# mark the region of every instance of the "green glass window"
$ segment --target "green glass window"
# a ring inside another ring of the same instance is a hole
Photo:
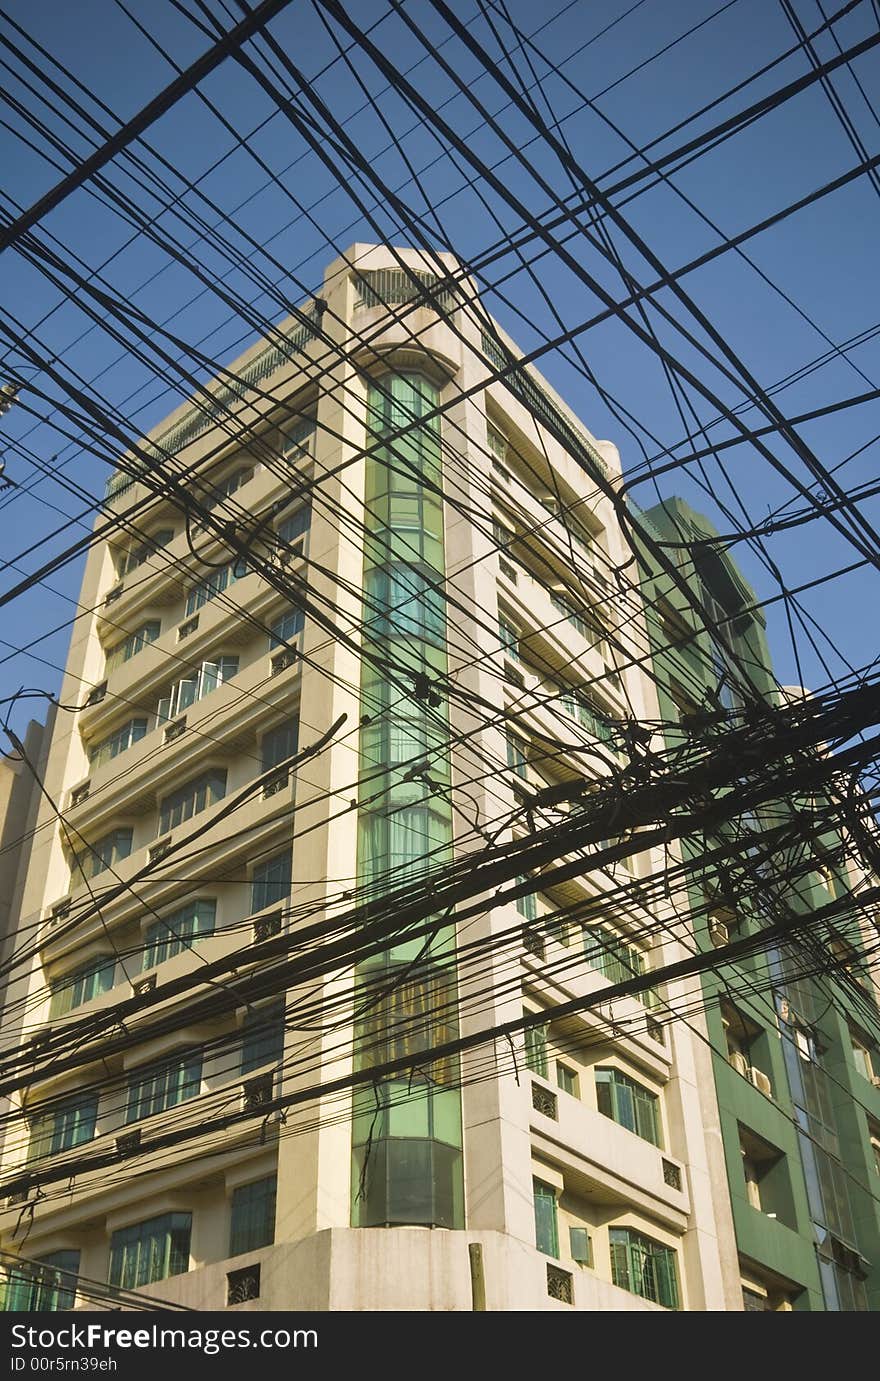
[[[440,861],[439,851],[448,846],[448,829],[442,816],[435,810],[425,805],[405,805],[382,814],[374,813],[364,820],[363,871],[370,881],[382,880],[390,887],[401,886],[405,881],[419,876]]]
[[[161,631],[161,623],[157,620],[150,620],[143,625],[114,647],[107,653],[105,670],[108,675],[136,655],[142,648],[158,639]]]
[[[129,1123],[160,1113],[198,1095],[201,1087],[202,1056],[200,1051],[194,1050],[170,1060],[151,1065],[143,1070],[132,1073],[128,1086],[128,1100],[125,1120]]]
[[[590,639],[591,631],[585,615],[566,599],[560,596],[551,595],[551,603],[555,610],[561,614],[585,639]]]
[[[370,636],[390,638],[404,637],[435,644],[442,643],[445,636],[445,608],[443,595],[437,587],[437,575],[434,571],[400,563],[383,567],[375,567],[366,572],[367,605],[372,614],[370,621]]]
[[[31,1123],[30,1159],[35,1160],[69,1149],[94,1139],[97,1118],[98,1094],[75,1096],[59,1104],[50,1111],[34,1116]]]
[[[282,1057],[284,1040],[284,1002],[280,1001],[248,1012],[243,1025],[241,1061],[241,1073],[246,1074],[264,1065],[278,1062]]]
[[[270,627],[270,651],[293,641],[304,631],[304,613],[302,609],[292,606],[276,619]]]
[[[264,735],[261,745],[261,765],[264,772],[293,757],[297,753],[299,724],[298,717],[293,716],[270,730]]]
[[[533,1183],[536,1241],[537,1249],[547,1255],[557,1258],[559,1257],[556,1194],[555,1189],[550,1185],[534,1177]]]
[[[76,1294],[76,1279],[79,1268],[80,1254],[79,1250],[62,1250],[33,1261],[9,1264],[6,1269],[5,1291],[1,1308],[3,1312],[62,1312],[73,1308]]]
[[[632,1293],[660,1304],[670,1309],[678,1309],[679,1301],[675,1251],[631,1229],[610,1228],[610,1240],[612,1279],[614,1284]]]
[[[568,1066],[558,1061],[556,1065],[557,1084],[560,1089],[570,1095],[576,1097],[578,1096],[578,1084],[576,1072]]]
[[[229,1255],[234,1256],[274,1243],[277,1178],[274,1174],[249,1184],[236,1188],[232,1195],[230,1240]]]
[[[513,660],[520,661],[519,646],[519,632],[506,618],[499,617],[499,636],[502,650]]]
[[[49,1018],[60,1017],[98,996],[109,991],[113,986],[115,971],[115,957],[101,957],[87,963],[51,986]]]
[[[527,761],[525,746],[521,740],[508,733],[506,737],[507,757],[507,766],[514,771],[516,775],[522,779],[527,779]]]
[[[227,777],[225,770],[211,769],[187,783],[162,801],[160,809],[159,833],[164,834],[215,804],[225,796]]]
[[[522,895],[517,898],[515,903],[518,914],[526,920],[534,922],[537,918],[537,895],[534,891]],[[521,876],[516,879],[517,884],[524,884],[529,881],[527,877]]]
[[[113,734],[92,747],[89,753],[90,768],[94,769],[113,759],[133,744],[145,736],[147,729],[147,720],[143,718],[135,718],[125,724]]]
[[[292,878],[292,855],[289,848],[256,865],[253,872],[251,886],[251,911],[256,912],[286,900],[290,893]]]
[[[659,1147],[662,1143],[660,1130],[659,1099],[655,1094],[617,1069],[612,1067],[595,1069],[598,1109],[602,1113],[630,1131]]]
[[[548,1070],[546,1026],[532,1026],[526,1028],[524,1032],[526,1066],[533,1072],[538,1074],[546,1079]],[[530,1015],[525,1011],[523,1015]]]
[[[189,1267],[191,1226],[191,1213],[168,1213],[114,1232],[111,1238],[109,1280],[111,1286],[132,1289],[187,1271]]]
[[[97,841],[75,859],[75,873],[80,871],[86,879],[90,879],[111,868],[129,856],[132,850],[133,832],[131,828],[121,828],[113,831]]]
[[[569,1231],[569,1238],[570,1252],[572,1259],[581,1265],[592,1266],[592,1245],[588,1230],[584,1227],[570,1226]]]
[[[166,919],[151,924],[147,929],[145,937],[146,945],[143,968],[148,969],[156,966],[184,951],[194,942],[213,934],[215,927],[216,903],[209,899],[196,899],[178,909]]]
[[[646,956],[636,947],[629,944],[605,926],[596,925],[584,929],[584,945],[585,957],[589,965],[599,971],[612,983],[622,983],[647,971]],[[648,1008],[657,1004],[653,991],[646,990],[633,995]]]

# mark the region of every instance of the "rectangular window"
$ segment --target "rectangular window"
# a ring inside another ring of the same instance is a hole
[[[173,539],[175,532],[171,528],[159,530],[139,544],[133,545],[123,552],[118,559],[117,567],[120,578],[142,565]]]
[[[110,1286],[133,1289],[189,1270],[191,1226],[192,1217],[191,1213],[169,1213],[114,1232],[111,1238],[109,1280]]]
[[[143,969],[153,968],[178,954],[200,939],[213,935],[215,926],[216,902],[208,899],[198,899],[190,902],[177,910],[165,920],[161,920],[152,924],[147,928],[145,936],[146,945]]]
[[[670,1309],[678,1309],[679,1301],[675,1251],[631,1229],[610,1228],[610,1237],[612,1279],[614,1284],[634,1294],[660,1304]]]
[[[396,564],[370,570],[367,575],[367,607],[371,611],[370,632],[372,636],[413,638],[435,644],[443,643],[445,635],[445,604],[443,596],[437,586],[437,573],[412,566]]]
[[[261,749],[262,772],[267,771],[281,763],[287,761],[296,755],[298,744],[298,717],[291,717],[265,734],[262,740]]]
[[[81,1253],[77,1250],[61,1250],[33,1261],[10,1263],[6,1269],[6,1290],[1,1309],[5,1312],[60,1312],[72,1309],[75,1302],[77,1277]]]
[[[50,1018],[61,1016],[102,994],[108,992],[113,986],[115,971],[115,958],[103,956],[89,962],[51,986],[49,1014]]]
[[[519,643],[519,634],[517,629],[508,621],[504,617],[499,617],[499,637],[502,649],[507,656],[516,661],[520,662]]]
[[[34,1160],[56,1154],[92,1140],[95,1134],[98,1104],[98,1094],[94,1093],[67,1099],[50,1111],[33,1117],[31,1124],[30,1152],[29,1159]]]
[[[233,471],[217,483],[211,484],[209,490],[202,499],[202,504],[206,509],[211,510],[223,502],[251,479],[253,472],[251,468],[240,468]]]
[[[201,608],[224,592],[228,586],[248,573],[247,562],[237,561],[212,572],[208,577],[190,590],[186,600],[185,617],[189,618]]]
[[[559,1254],[558,1243],[556,1192],[552,1186],[534,1177],[533,1184],[536,1242],[537,1249],[547,1255],[557,1258]]]
[[[90,768],[95,769],[114,758],[145,736],[147,731],[147,718],[136,718],[129,721],[114,733],[91,748],[89,752]]]
[[[524,1030],[526,1067],[546,1079],[548,1071],[547,1046],[547,1035],[546,1026],[531,1026]],[[531,1015],[527,1011],[523,1015]]]
[[[507,765],[520,779],[527,779],[527,759],[523,741],[508,733],[506,737],[507,757]]]
[[[302,458],[311,452],[316,430],[316,423],[314,417],[307,417],[289,426],[283,435],[281,453],[284,458],[289,462]]]
[[[556,1067],[557,1085],[561,1090],[574,1097],[578,1097],[578,1078],[576,1072],[568,1066],[558,1061]]]
[[[277,531],[279,539],[284,545],[293,549],[293,554],[301,554],[304,549],[304,540],[310,529],[311,517],[311,504],[308,502],[280,524]]]
[[[270,651],[293,641],[302,634],[304,626],[304,613],[302,609],[291,607],[275,620],[270,627]]]
[[[159,834],[164,835],[182,823],[215,804],[226,795],[226,772],[216,769],[212,769],[180,788],[162,801],[160,811]]]
[[[105,671],[108,675],[136,655],[142,648],[158,639],[161,631],[160,621],[151,619],[107,652]]]
[[[206,661],[171,686],[169,693],[160,699],[157,711],[158,720],[173,719],[238,673],[239,662],[237,657],[222,656],[213,660]]]
[[[518,897],[515,904],[518,914],[527,921],[537,921],[537,895],[534,891]],[[516,878],[517,885],[523,885],[528,883],[529,879],[523,876]]]
[[[202,1056],[200,1051],[196,1050],[132,1073],[128,1085],[128,1099],[125,1121],[131,1123],[164,1111],[198,1095],[201,1087]]]
[[[551,594],[551,603],[555,610],[563,616],[585,639],[590,640],[592,631],[585,615],[565,598],[561,596]],[[556,629],[558,634],[563,630]]]
[[[74,874],[78,871],[87,879],[93,878],[106,870],[114,867],[131,854],[133,831],[129,828],[115,830],[88,847],[88,851],[76,856]]]
[[[229,1256],[235,1256],[274,1243],[277,1176],[273,1174],[250,1184],[235,1188],[232,1196]]]
[[[290,848],[255,866],[252,876],[251,889],[251,911],[256,912],[285,901],[290,894],[292,878],[292,856]]]
[[[617,984],[644,973],[647,969],[646,957],[639,949],[629,944],[605,926],[595,925],[584,929],[584,946],[586,962],[600,972],[612,983]],[[652,990],[648,989],[632,995],[649,1008],[655,1005],[656,999]]]
[[[659,1100],[655,1094],[617,1069],[613,1068],[596,1068],[597,1103],[599,1111],[630,1131],[659,1147],[663,1144],[660,1131]]]
[[[870,1081],[874,1078],[876,1069],[880,1069],[880,1059],[872,1049],[867,1038],[856,1034],[850,1027],[850,1038],[853,1057],[856,1068],[861,1075]]]
[[[282,1057],[284,1041],[284,1002],[280,1001],[248,1012],[243,1023],[241,1062],[241,1074],[247,1074],[267,1064],[277,1064]]]

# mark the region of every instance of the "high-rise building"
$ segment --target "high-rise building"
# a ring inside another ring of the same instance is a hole
[[[455,262],[358,244],[328,268],[321,294],[186,402],[125,458],[108,486],[105,511],[118,520],[89,553],[60,702],[45,771],[45,790],[19,915],[18,963],[4,1021],[3,1257],[7,1310],[132,1305],[143,1295],[198,1309],[743,1310],[745,1300],[819,1292],[804,1179],[776,1188],[800,1151],[796,1093],[777,1101],[799,1058],[773,1012],[715,1004],[677,1020],[678,987],[648,977],[693,952],[674,893],[641,884],[664,875],[669,851],[620,827],[587,847],[570,844],[580,803],[614,783],[632,747],[631,727],[669,718],[656,692],[642,598],[621,519],[620,462],[613,444],[595,440],[491,319]],[[877,1097],[851,1050],[835,1073]],[[801,1015],[826,1035],[832,1022],[813,1008]]]
[[[695,864],[689,887],[695,942],[705,953],[754,935],[781,918],[802,915],[810,922],[792,936],[706,972],[703,984],[745,1306],[746,1310],[877,1310],[880,1286],[880,1032],[875,963],[877,929],[873,910],[862,902],[877,880],[858,858],[851,831],[828,823],[843,818],[824,795],[792,796],[761,811],[744,811],[685,847]],[[653,508],[644,518],[659,540],[673,545],[697,608],[666,575],[655,574],[645,584],[647,616],[655,655],[661,712],[671,745],[708,731],[745,707],[744,691],[769,705],[805,703],[810,698],[799,688],[777,689],[758,601],[710,523],[677,498]],[[739,846],[729,856],[719,845],[734,838]]]

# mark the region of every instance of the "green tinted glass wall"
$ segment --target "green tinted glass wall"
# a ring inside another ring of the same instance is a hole
[[[368,397],[369,438],[387,442],[368,453],[365,478],[364,649],[361,677],[362,722],[360,746],[361,790],[358,838],[358,882],[374,897],[406,886],[451,857],[452,826],[446,707],[435,694],[425,699],[423,686],[443,684],[447,669],[441,450],[438,419],[426,417],[440,402],[435,385],[418,375],[387,375],[370,387]],[[352,1223],[356,1226],[407,1224],[454,1227],[463,1226],[462,1130],[457,1058],[428,1059],[426,1052],[457,1035],[456,975],[451,959],[454,928],[440,924],[430,939],[403,936],[383,954],[360,964],[357,972],[356,1057],[360,1069],[400,1058],[408,1067],[353,1095]],[[431,785],[410,770],[424,763]]]

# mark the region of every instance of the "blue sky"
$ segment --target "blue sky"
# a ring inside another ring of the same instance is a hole
[[[256,316],[276,320],[320,281],[322,265],[354,240],[377,238],[352,198],[357,181],[327,168],[249,74],[228,59],[201,86],[235,134],[191,94],[152,127],[133,152],[179,194],[182,216],[218,217],[181,179],[190,179],[232,223],[223,229],[249,256],[248,271],[236,269],[143,186],[143,170],[120,158],[105,172],[110,185],[155,216],[158,232],[180,238],[208,275],[245,299]],[[539,49],[530,53],[546,100],[579,166],[603,188],[616,164],[796,44],[783,5],[775,0],[610,0],[602,5],[509,1],[506,12]],[[829,361],[773,396],[789,417],[871,389],[880,375],[880,336],[836,354],[834,349],[871,331],[880,320],[876,260],[879,192],[864,176],[744,245],[757,270],[730,251],[682,280],[690,296],[765,389],[826,355]],[[822,89],[816,84],[661,184],[627,201],[621,212],[667,269],[679,267],[719,243],[719,237],[737,234],[852,168],[860,160]],[[520,224],[517,215],[424,125],[362,55],[354,66],[407,157],[395,148],[312,5],[296,0],[269,26],[278,43],[380,175],[431,226],[432,242],[471,261]],[[407,0],[403,10],[427,33],[427,51],[384,0],[363,0],[346,8],[386,54],[534,215],[573,190],[568,172],[425,0]],[[105,132],[112,132],[175,77],[175,67],[135,26],[130,14],[182,68],[204,51],[208,38],[166,0],[90,0],[73,4],[11,4],[10,17],[79,80],[76,97]],[[97,272],[129,303],[214,359],[229,360],[254,338],[253,328],[192,274],[84,188],[44,219],[36,233]],[[63,486],[68,481],[98,497],[109,467],[59,432],[38,394],[59,392],[42,373],[22,368],[32,387],[0,422],[7,471],[20,485],[0,495],[5,591],[92,525],[86,503]],[[690,391],[684,423],[657,357],[616,320],[576,337],[597,386],[584,377],[570,348],[547,354],[540,367],[595,434],[615,440],[634,479],[645,459],[685,441],[688,427],[716,419],[713,405]],[[129,420],[132,436],[156,424],[187,392],[169,388],[86,316],[80,295],[68,301],[22,255],[9,249],[2,260],[4,311],[29,332],[38,356],[87,381]],[[876,573],[864,566],[799,596],[804,618],[778,600],[768,606],[769,636],[781,681],[819,685],[875,661]],[[708,513],[721,531],[758,524],[785,506],[802,507],[790,483],[747,443],[631,491],[642,507],[677,492]],[[57,690],[82,570],[74,562],[0,611],[0,698],[25,685]],[[525,351],[591,318],[596,298],[557,255],[547,254],[534,265],[555,316],[525,270],[509,257],[486,274],[487,304]],[[764,540],[764,555],[740,541],[734,553],[763,600],[815,580],[861,558],[825,518]],[[875,401],[800,427],[800,435],[849,490],[876,479],[880,411]],[[66,172],[70,161],[55,151],[56,167],[2,128],[6,215],[30,204]],[[868,155],[877,154],[880,52],[876,47],[832,79]],[[653,151],[659,153],[810,70],[801,51]],[[703,357],[650,308],[650,320],[662,342],[731,408],[746,395],[720,372],[713,346]],[[50,127],[73,159],[90,152],[90,140],[21,85],[22,63],[6,48],[2,85]],[[620,276],[579,233],[568,242],[570,251],[616,298],[626,295]],[[453,12],[492,50],[486,12],[505,34],[504,6],[452,0]],[[443,71],[437,57],[446,59],[534,167],[523,167]],[[877,31],[872,3],[862,0],[833,29],[844,48]],[[643,284],[657,276],[619,228],[610,235],[630,274]],[[777,437],[770,448],[798,482],[813,484],[802,461]],[[406,238],[386,204],[370,206],[382,234],[401,244]],[[796,13],[809,32],[824,22],[817,0],[795,0]],[[47,73],[51,67],[4,21],[1,30]],[[827,32],[815,42],[820,60],[838,51]],[[24,366],[22,353],[3,345],[7,371]],[[873,497],[859,507],[880,528],[880,506]],[[686,322],[666,288],[656,300]],[[21,113],[5,108],[6,125],[23,132]],[[724,422],[708,431],[713,442],[733,435]],[[491,290],[497,274],[509,272],[502,298]],[[278,177],[275,185],[236,136]],[[610,398],[630,415],[631,433]],[[520,54],[516,69],[532,80]]]

